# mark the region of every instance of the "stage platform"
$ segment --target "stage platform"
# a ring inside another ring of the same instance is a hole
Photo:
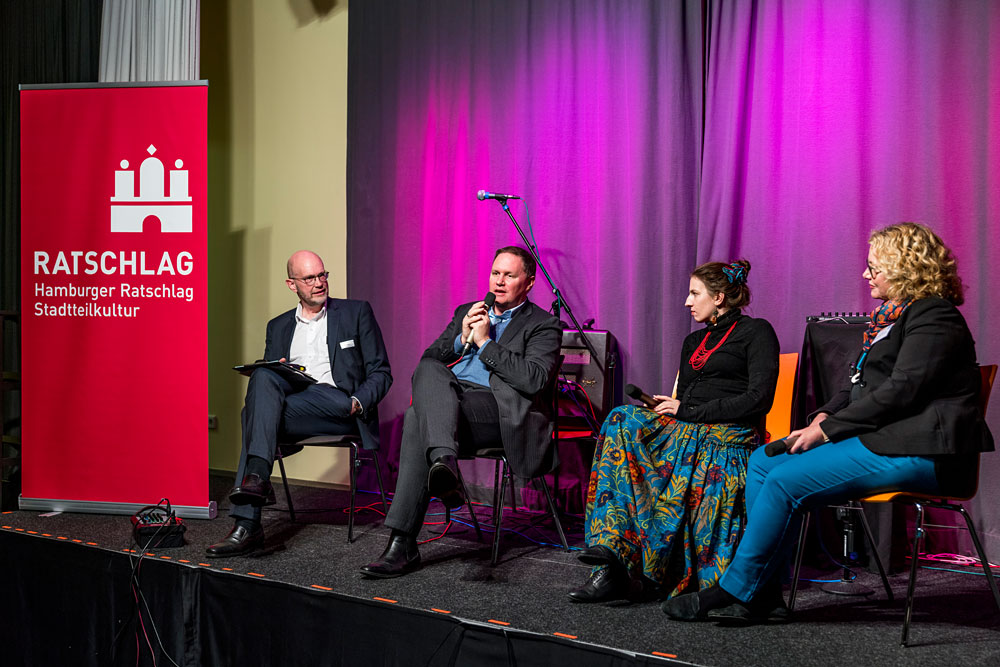
[[[153,665],[148,646],[155,648],[156,665],[355,665],[660,665],[885,665],[1000,664],[1000,619],[983,576],[926,569],[921,572],[909,649],[898,646],[906,578],[892,576],[896,602],[885,601],[876,577],[860,570],[858,580],[880,591],[870,598],[839,597],[819,591],[817,584],[804,583],[794,624],[730,628],[712,623],[687,624],[668,621],[655,601],[582,605],[569,603],[565,591],[583,582],[589,571],[570,554],[550,545],[556,538],[546,516],[522,512],[508,517],[515,532],[503,534],[499,565],[490,567],[488,538],[479,544],[472,529],[455,522],[442,537],[421,546],[424,568],[398,580],[363,579],[357,567],[379,556],[388,536],[378,513],[368,508],[356,515],[355,543],[347,544],[347,493],[301,486],[294,489],[298,522],[290,523],[287,512],[273,507],[264,512],[267,548],[254,558],[205,559],[204,547],[225,535],[231,525],[224,496],[230,480],[212,478],[212,496],[221,506],[219,519],[189,521],[185,547],[149,551],[137,569],[142,596],[134,597],[129,580],[136,559],[130,553],[131,525],[127,516],[64,514],[47,517],[20,511],[0,515],[0,655],[3,665],[136,665]],[[580,520],[567,519],[572,545],[581,545]],[[363,494],[361,505],[377,508],[376,496]],[[425,527],[422,539],[434,537],[441,525]],[[138,603],[144,623],[137,627],[134,611]],[[488,523],[489,509],[481,508],[480,521]]]

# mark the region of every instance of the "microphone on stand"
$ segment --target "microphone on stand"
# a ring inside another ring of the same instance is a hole
[[[519,196],[515,195],[495,193],[488,192],[484,190],[478,190],[477,197],[479,200],[494,199],[503,201],[509,199],[521,199]]]
[[[655,407],[658,403],[653,397],[645,393],[639,388],[632,384],[626,384],[624,391],[626,395],[633,399],[641,402],[651,409]]]
[[[488,312],[493,306],[496,300],[496,295],[489,291],[484,298],[484,305],[487,311]],[[473,342],[471,332],[469,338],[466,342],[461,353],[461,357],[464,357],[469,351]]]

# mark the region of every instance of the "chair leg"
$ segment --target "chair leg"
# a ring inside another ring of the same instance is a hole
[[[790,591],[787,605],[790,610],[794,610],[800,575],[801,566],[803,558],[811,512],[805,510],[801,522],[799,540],[794,565]]]
[[[918,570],[918,559],[920,551],[920,545],[924,535],[923,525],[924,513],[923,505],[919,503],[914,503],[917,512],[916,517],[910,572],[907,590],[907,596],[904,615],[904,622],[901,637],[901,646],[907,646],[909,625],[912,615],[913,603],[916,579]]]
[[[494,485],[493,504],[491,518],[495,529],[498,523],[497,512],[499,505],[502,500],[498,501],[501,489],[501,481],[500,468],[501,462],[500,458],[495,460],[494,475]],[[507,480],[504,476],[504,482]]]
[[[517,496],[517,492],[514,478],[509,468],[504,462],[504,468],[511,492],[510,497],[511,501],[510,506],[513,512],[518,512]]]
[[[860,502],[853,501],[849,504],[855,508],[860,516],[863,529],[870,548],[870,551],[874,558],[889,602],[894,600],[893,593],[887,578],[886,572],[879,554],[875,540],[863,508]]]
[[[493,540],[491,563],[492,567],[496,565],[498,556],[503,508],[505,492],[507,483],[507,464],[505,460],[503,461],[504,473],[500,484],[497,502],[495,506],[494,514],[495,518],[494,525],[495,530]]]
[[[295,523],[295,512],[291,497],[282,455],[281,456],[280,446],[276,449],[277,459],[282,479],[283,486],[290,515],[290,522]]]
[[[547,500],[551,515],[563,546],[564,550],[569,551],[568,543],[559,517],[558,509],[555,503],[543,475],[535,478],[540,484]]]
[[[991,567],[971,518],[962,505],[951,505],[949,507],[960,513],[965,520],[969,532],[972,539],[982,566],[995,600],[1000,610],[1000,595],[995,578],[993,575]]]
[[[470,516],[477,535],[477,541],[482,541],[482,531],[472,503],[471,498],[467,490],[460,466],[458,469],[458,477]],[[450,509],[446,508],[446,523],[451,520]]]
[[[358,447],[356,443],[350,443],[350,504],[348,528],[348,543],[353,543],[353,528],[355,512],[357,481],[358,472],[357,469],[360,462],[358,458]]]
[[[377,450],[371,450],[372,452],[373,461],[377,477],[377,480],[384,514],[387,514],[388,510],[388,505],[385,493],[381,471],[380,461]]]

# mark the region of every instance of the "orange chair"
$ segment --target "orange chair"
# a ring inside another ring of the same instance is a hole
[[[785,437],[790,431],[792,403],[795,385],[799,353],[786,353],[779,356],[779,375],[777,381],[776,390],[771,409],[767,414],[764,421],[764,429],[769,436],[771,441]],[[671,396],[676,398],[679,373],[675,380]]]
[[[791,429],[791,418],[792,404],[799,353],[786,353],[779,356],[779,373],[774,400],[771,409],[765,419],[765,429],[771,442],[789,435]]]
[[[924,507],[958,512],[964,519],[998,608],[1000,611],[1000,594],[979,536],[970,516],[963,506],[954,503],[958,501],[968,501],[976,495],[979,476],[977,457],[976,469],[970,477],[973,482],[968,492],[961,495],[945,496],[931,496],[903,491],[879,494],[862,499],[863,502],[874,503],[896,502],[913,505],[916,510],[915,529],[901,641],[902,646],[908,646],[908,633],[912,612],[920,549],[920,544],[925,535],[923,527]],[[980,366],[981,378],[980,411],[985,416],[991,391],[997,372],[997,365]],[[860,513],[868,542],[882,576],[889,600],[893,599],[885,576],[883,567],[859,501],[852,501],[846,506]],[[789,602],[789,607],[793,609],[804,545],[804,538],[808,515],[803,521]]]

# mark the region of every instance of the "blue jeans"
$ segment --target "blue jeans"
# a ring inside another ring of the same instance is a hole
[[[761,446],[751,456],[747,475],[746,498],[748,509],[747,529],[732,561],[719,582],[723,589],[744,602],[749,601],[778,571],[798,535],[802,514],[815,507],[843,502],[885,492],[901,490],[934,494],[940,491],[933,458],[914,456],[886,456],[873,453],[864,446],[858,438],[825,444],[800,454],[783,454],[768,458]]]

